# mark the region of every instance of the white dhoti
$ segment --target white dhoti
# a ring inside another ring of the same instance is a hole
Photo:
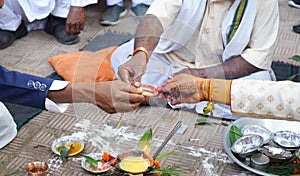
[[[12,117],[7,109],[4,105],[4,104],[0,102],[0,149],[7,145],[10,142],[16,137],[17,133],[17,126]]]
[[[146,71],[141,80],[142,84],[148,84],[156,87],[161,85],[165,82],[170,79],[173,74],[185,68],[179,66],[174,65],[165,58],[163,54],[160,54],[153,52],[148,62]],[[127,56],[133,52],[134,40],[132,40],[120,46],[113,54],[111,58],[111,67],[116,74],[119,66],[127,61]],[[230,110],[230,106],[225,105],[221,104],[215,104],[215,108],[213,112],[213,116],[216,117],[228,119],[237,119],[238,117],[232,115]],[[251,74],[245,77],[239,78],[242,79],[266,80],[274,80],[275,77],[272,71],[262,71]],[[181,104],[174,106],[170,106],[176,109],[178,108],[182,108],[195,109],[196,113],[203,114],[203,109],[208,103],[204,101],[196,104]]]
[[[21,23],[22,18],[26,24],[36,22],[35,26],[32,23],[29,27],[27,26],[28,31],[38,29],[44,29],[44,19],[51,14],[56,17],[67,18],[71,5],[83,7],[90,4],[97,3],[97,0],[45,0],[41,1],[31,0],[6,0],[3,7],[0,10],[0,29],[5,30],[15,31]]]

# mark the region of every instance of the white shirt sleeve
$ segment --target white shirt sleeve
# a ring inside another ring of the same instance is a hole
[[[51,100],[47,98],[46,99],[45,104],[45,108],[50,111],[62,113],[66,111],[69,105],[69,103],[58,103],[58,104]],[[66,87],[69,83],[70,82],[66,81],[54,80],[52,84],[49,89],[50,90],[60,90]]]
[[[99,1],[95,0],[71,0],[71,6],[82,7],[84,7],[91,4],[95,4]]]

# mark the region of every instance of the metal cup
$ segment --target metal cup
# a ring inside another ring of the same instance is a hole
[[[26,170],[28,174],[28,176],[46,176],[48,169],[48,165],[44,162],[31,162],[26,165]]]

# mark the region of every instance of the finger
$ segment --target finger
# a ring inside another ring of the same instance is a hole
[[[71,33],[71,29],[69,24],[67,22],[65,26],[66,26],[66,32],[69,36]]]
[[[134,73],[134,72],[130,67],[129,69],[127,68],[123,69],[119,69],[118,71],[118,74],[121,80],[125,82],[126,83],[131,84],[132,80],[131,75],[135,74]]]
[[[130,94],[129,97],[129,102],[132,103],[140,103],[145,100],[145,97],[143,95],[137,94]]]

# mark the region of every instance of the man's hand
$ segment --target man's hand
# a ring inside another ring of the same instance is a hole
[[[132,58],[123,64],[119,66],[118,71],[118,75],[119,75],[121,80],[129,84],[136,85],[140,83],[141,81],[142,76],[145,72],[146,68],[146,57],[145,53],[141,52],[138,52],[136,55],[132,56]]]
[[[84,25],[85,15],[84,7],[79,7],[71,6],[70,10],[67,17],[66,24],[66,33],[69,35],[75,35],[80,33],[80,31],[84,29]]]
[[[171,104],[173,105],[183,103],[197,103],[201,101],[208,100],[209,86],[209,81],[208,79],[204,79],[190,75],[186,74],[181,74],[176,76],[159,87],[158,88],[159,93],[161,93],[161,98],[164,97],[170,100]]]
[[[0,8],[2,8],[4,4],[4,0],[0,0]]]
[[[153,15],[145,15],[145,16],[139,25],[135,36],[135,40],[134,47],[137,48],[141,47],[145,48],[149,55],[151,55],[152,51],[154,50],[158,43],[163,30],[162,26],[158,18]],[[128,83],[130,83],[138,87],[139,87],[141,79],[146,69],[147,60],[151,59],[146,57],[148,57],[145,52],[141,51],[138,51],[132,58],[120,66],[118,70],[118,74],[122,80]],[[132,53],[127,53],[130,54]]]
[[[122,112],[126,112],[131,111],[137,108],[140,104],[142,102],[146,99],[145,98],[142,94],[142,90],[138,89],[131,85],[118,80],[119,81],[104,82],[100,85],[95,85],[95,95],[96,105],[106,112],[111,113]]]
[[[47,97],[53,101],[57,103],[74,103],[83,102],[92,103],[96,105],[100,108],[108,113],[125,112],[130,111],[137,108],[146,98],[142,95],[142,91],[129,84],[123,82],[118,80],[115,81],[99,82],[73,82],[68,84],[67,87],[61,90],[53,91],[49,91]]]

